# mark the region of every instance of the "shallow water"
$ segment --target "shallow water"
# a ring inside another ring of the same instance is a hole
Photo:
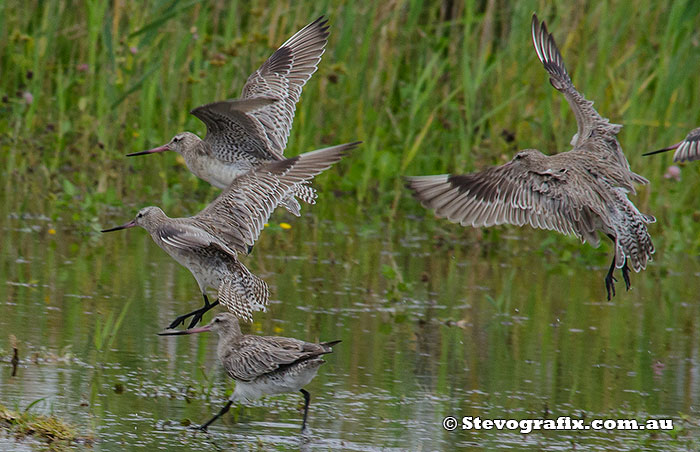
[[[349,214],[336,214],[336,221],[323,221],[317,205],[298,221],[278,212],[244,264],[271,284],[272,301],[267,313],[258,313],[248,332],[320,340],[343,339],[311,384],[310,435],[300,436],[302,396],[295,394],[266,398],[244,407],[237,407],[210,428],[210,435],[194,434],[185,424],[203,422],[219,410],[233,386],[215,360],[215,336],[161,337],[155,335],[175,317],[202,304],[193,277],[159,249],[142,229],[95,236],[73,236],[71,221],[55,223],[40,215],[1,214],[2,246],[0,257],[0,343],[4,363],[0,371],[0,403],[20,410],[40,398],[34,412],[52,413],[79,426],[81,433],[94,436],[93,451],[225,449],[383,450],[536,449],[685,450],[700,445],[698,422],[698,302],[700,262],[684,255],[663,257],[641,274],[632,274],[632,291],[618,283],[618,296],[608,303],[603,284],[610,249],[607,244],[596,250],[554,233],[506,227],[487,231],[464,229],[429,217],[404,217],[392,224],[358,218]],[[676,429],[673,433],[629,431],[539,431],[524,435],[516,431],[443,429],[445,416],[493,418],[634,418],[673,418]],[[18,338],[21,362],[16,378],[11,376],[9,334]],[[0,435],[1,450],[32,450],[37,444]],[[123,321],[111,339],[109,326],[123,312]],[[122,223],[129,214],[104,220],[106,225]],[[291,223],[291,231],[274,227],[280,220]]]

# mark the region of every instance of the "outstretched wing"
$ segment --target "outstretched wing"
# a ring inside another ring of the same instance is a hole
[[[259,97],[252,99],[238,99],[214,102],[193,109],[190,113],[202,121],[207,126],[207,133],[205,140],[210,146],[213,157],[225,162],[233,162],[238,158],[238,154],[246,154],[255,159],[264,160],[277,160],[276,153],[272,150],[264,128],[260,122],[254,118],[253,113],[274,104],[279,101],[272,98]]]
[[[330,352],[329,347],[319,344],[306,342],[292,338],[255,336],[244,336],[222,359],[225,367],[232,378],[242,381],[249,381],[297,362],[325,354]]]
[[[270,145],[271,151],[281,158],[285,149],[295,113],[295,109],[304,85],[316,70],[325,49],[329,37],[327,19],[320,17],[296,33],[278,49],[264,62],[258,70],[251,74],[243,88],[241,98],[248,99],[263,97],[278,99],[279,101],[249,114],[259,122]]]
[[[340,160],[350,150],[357,146],[360,142],[354,142],[322,149],[306,153],[287,159],[270,162],[236,179],[209,205],[199,213],[193,217],[198,226],[210,232],[221,240],[230,248],[240,252],[248,252],[249,247],[253,245],[271,214],[281,200],[287,196],[296,184],[309,180]]]
[[[485,227],[507,223],[520,226],[528,224],[535,228],[554,230],[564,234],[574,234],[597,245],[599,239],[595,233],[597,216],[587,203],[575,196],[565,187],[568,183],[565,171],[536,172],[525,169],[520,165],[510,162],[502,166],[489,168],[480,172],[463,175],[446,175],[407,177],[407,184],[424,207],[435,210],[436,215],[465,226]],[[600,209],[604,208],[601,202]]]
[[[586,99],[574,86],[566,69],[561,55],[552,36],[548,31],[544,21],[540,23],[536,15],[533,15],[532,24],[532,35],[534,47],[538,57],[549,74],[552,86],[564,94],[576,118],[578,130],[572,139],[571,143],[574,148],[603,149],[611,154],[616,162],[629,170],[629,166],[616,137],[623,126],[616,124],[611,124],[608,119],[601,116],[593,106],[593,102]]]

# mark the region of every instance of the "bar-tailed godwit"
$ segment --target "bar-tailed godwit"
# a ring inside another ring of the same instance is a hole
[[[139,226],[147,230],[158,245],[194,275],[204,299],[203,307],[175,319],[169,327],[173,329],[189,317],[193,317],[189,327],[194,326],[208,310],[220,303],[240,318],[251,320],[253,311],[264,309],[268,299],[268,289],[266,283],[251,273],[237,258],[237,253],[247,253],[254,243],[278,202],[290,193],[296,185],[310,179],[340,160],[347,151],[355,147],[359,143],[349,143],[302,154],[291,158],[267,163],[237,179],[210,204],[195,216],[184,218],[169,218],[160,208],[151,206],[141,209],[133,220],[123,225],[101,231],[107,232]],[[218,289],[218,301],[209,304],[206,288]]]
[[[697,128],[690,131],[684,140],[671,146],[658,150],[643,154],[646,156],[666,152],[672,150],[676,150],[673,157],[674,162],[694,161],[700,159],[700,128]]]
[[[223,408],[212,418],[198,428],[205,431],[211,424],[228,411],[234,402],[255,400],[265,395],[273,395],[299,391],[303,394],[305,402],[303,416],[302,433],[306,427],[310,396],[309,392],[303,389],[315,376],[320,366],[325,362],[321,356],[332,352],[332,348],[339,340],[321,343],[311,343],[292,338],[272,336],[242,335],[237,318],[229,313],[221,313],[216,315],[208,325],[193,329],[158,333],[162,335],[181,335],[213,331],[219,334],[217,354],[227,373],[236,383],[232,396]]]
[[[207,126],[207,134],[203,140],[193,133],[185,132],[175,135],[169,143],[150,150],[129,154],[133,156],[161,152],[170,150],[181,154],[191,172],[215,186],[224,189],[236,178],[265,163],[282,159],[302,88],[316,70],[325,49],[329,35],[327,21],[321,17],[296,33],[278,49],[247,80],[238,99],[215,102],[195,108],[190,112]],[[295,197],[313,205],[316,197],[315,190],[307,184],[296,185],[291,194],[279,202],[288,210],[298,216],[301,207]]]
[[[564,234],[574,234],[596,246],[600,243],[597,232],[603,232],[615,244],[615,253],[605,280],[608,299],[615,295],[613,271],[616,267],[621,268],[626,287],[630,287],[628,260],[636,272],[644,269],[654,253],[654,247],[646,225],[655,221],[654,217],[641,213],[627,197],[628,192],[635,192],[634,183],[649,183],[646,179],[631,171],[617,138],[621,126],[611,123],[593,108],[593,103],[576,90],[565,68],[562,57],[544,23],[532,16],[532,38],[537,55],[549,74],[551,84],[565,96],[575,115],[578,129],[571,142],[573,150],[552,155],[546,155],[535,149],[519,151],[511,161],[503,165],[464,175],[439,175],[407,178],[407,183],[423,206],[435,210],[436,215],[465,226],[484,227],[506,223],[521,226],[527,224],[535,228],[554,230]]]

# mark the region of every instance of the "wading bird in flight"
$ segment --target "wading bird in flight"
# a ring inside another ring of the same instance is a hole
[[[684,140],[671,146],[658,150],[643,154],[646,156],[665,152],[675,150],[673,161],[677,162],[694,161],[700,159],[700,128],[697,128],[690,131]]]
[[[424,207],[435,210],[436,215],[465,226],[484,227],[502,224],[529,225],[535,228],[554,230],[564,234],[573,234],[595,246],[599,244],[598,232],[605,234],[614,243],[614,256],[605,280],[608,299],[615,295],[614,268],[620,268],[628,290],[630,286],[628,263],[637,272],[645,268],[655,250],[646,225],[655,221],[654,217],[640,212],[627,196],[628,192],[635,193],[634,183],[645,184],[649,181],[632,171],[617,139],[617,135],[622,126],[611,123],[593,108],[593,103],[576,90],[565,68],[563,60],[552,36],[544,25],[533,14],[532,37],[536,53],[549,75],[552,86],[563,94],[573,111],[579,129],[571,140],[572,150],[548,156],[534,148],[519,151],[509,163],[470,174],[408,177],[407,184]]]
[[[241,98],[216,102],[195,108],[190,112],[207,126],[207,134],[203,140],[193,133],[185,132],[177,134],[167,144],[150,150],[128,154],[134,156],[169,151],[177,152],[183,157],[187,166],[193,174],[219,188],[225,189],[238,177],[266,163],[283,159],[296,108],[303,87],[315,71],[325,50],[329,35],[327,21],[322,16],[295,34],[270,56],[248,79],[242,90]],[[313,205],[316,200],[315,190],[306,182],[295,186],[291,193],[278,202],[295,215],[300,215],[300,206],[295,197]]]
[[[273,161],[259,167],[238,178],[210,204],[195,216],[184,218],[169,218],[160,208],[152,206],[141,209],[133,220],[123,225],[101,231],[107,232],[140,226],[148,231],[154,241],[172,257],[191,272],[197,281],[204,300],[203,307],[175,319],[168,327],[175,328],[189,317],[193,317],[189,327],[194,326],[208,310],[220,303],[240,318],[251,320],[253,311],[264,309],[269,295],[267,284],[249,271],[237,258],[237,253],[247,253],[253,245],[277,204],[294,189],[297,184],[307,181],[337,162],[359,143],[350,143],[306,153],[287,159]],[[210,304],[206,291],[207,287],[218,290],[218,300]]]

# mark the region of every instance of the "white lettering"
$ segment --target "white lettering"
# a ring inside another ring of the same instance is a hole
[[[462,418],[462,428],[463,430],[468,429],[473,429],[474,427],[472,420],[473,418],[470,416],[466,416]]]

